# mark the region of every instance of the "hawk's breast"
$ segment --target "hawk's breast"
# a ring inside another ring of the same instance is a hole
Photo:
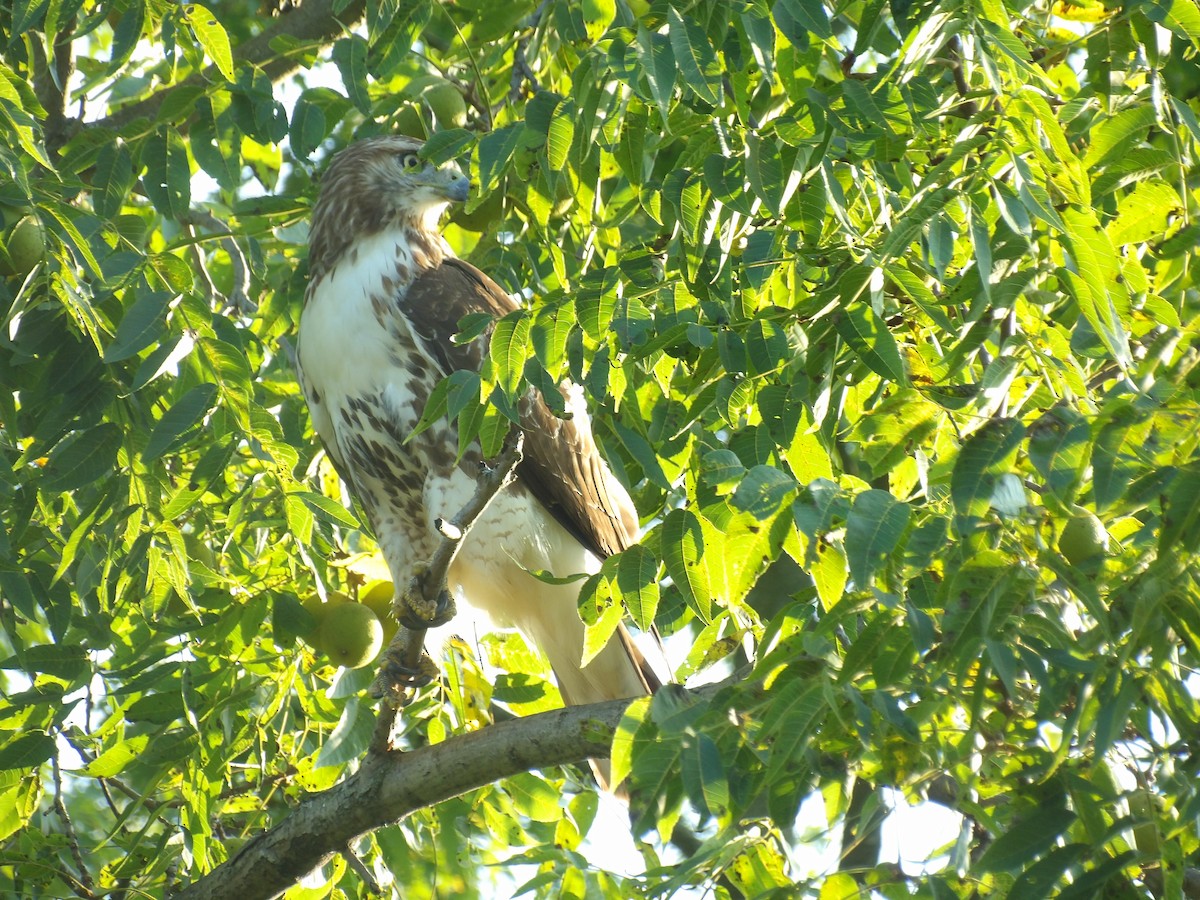
[[[441,373],[425,354],[396,306],[413,277],[413,261],[403,236],[385,233],[362,240],[332,269],[310,286],[299,330],[298,355],[302,385],[315,428],[340,471],[363,504],[381,545],[419,542],[418,555],[429,541],[423,509],[422,492],[427,472],[453,466],[455,442],[443,423],[424,433],[419,440],[406,443]]]

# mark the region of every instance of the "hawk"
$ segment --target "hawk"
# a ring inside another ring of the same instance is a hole
[[[447,204],[467,198],[470,181],[454,167],[435,167],[418,156],[423,143],[400,135],[359,140],[337,155],[323,178],[309,236],[309,278],[296,348],[299,378],[315,429],[339,472],[361,503],[400,593],[441,540],[433,522],[457,512],[474,493],[481,459],[477,446],[458,461],[456,429],[445,420],[409,439],[435,386],[445,376],[459,369],[479,369],[486,355],[487,335],[462,345],[452,342],[461,318],[475,312],[500,317],[519,305],[484,272],[455,256],[437,229]],[[547,584],[528,573],[542,569],[558,576],[596,572],[602,559],[624,549],[637,540],[638,518],[632,502],[598,452],[580,389],[569,382],[561,390],[572,417],[560,420],[534,389],[520,405],[525,454],[511,483],[502,489],[472,528],[449,571],[449,590],[502,627],[515,627],[533,641],[548,658],[565,703],[574,704],[646,695],[659,684],[623,626],[585,668],[582,664],[584,626],[577,612],[578,583]]]

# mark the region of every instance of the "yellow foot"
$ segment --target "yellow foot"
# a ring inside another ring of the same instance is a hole
[[[433,628],[444,624],[452,619],[456,613],[455,603],[449,592],[442,588],[432,600],[427,594],[432,593],[426,589],[428,572],[426,564],[419,564],[416,568],[407,588],[399,592],[393,601],[394,614],[399,622],[407,628],[414,630]]]

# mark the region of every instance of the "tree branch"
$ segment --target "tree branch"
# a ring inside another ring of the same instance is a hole
[[[274,82],[299,68],[304,62],[301,51],[311,49],[313,45],[323,45],[343,34],[364,16],[366,0],[352,0],[338,13],[333,12],[340,0],[306,0],[300,6],[280,16],[275,23],[238,46],[234,53],[234,67],[251,66],[259,68]],[[89,128],[107,128],[117,130],[141,118],[153,119],[166,101],[178,91],[224,81],[216,66],[211,66],[175,85],[165,88],[142,100],[126,106],[104,118],[88,124]],[[289,38],[303,45],[290,52],[282,52],[271,45],[280,37]]]
[[[276,896],[364,834],[397,821],[415,811],[520,772],[608,756],[614,731],[631,700],[620,700],[556,710],[498,724],[409,752],[368,753],[359,769],[336,787],[306,799],[285,821],[251,840],[232,858],[174,896],[178,900],[213,900],[230,897],[249,900]],[[711,686],[693,693],[708,695],[715,689]]]

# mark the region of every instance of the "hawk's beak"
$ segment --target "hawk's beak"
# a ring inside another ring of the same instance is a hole
[[[470,186],[470,180],[465,174],[449,168],[442,173],[445,181],[441,188],[444,195],[449,201],[461,202],[466,200],[469,194]]]

